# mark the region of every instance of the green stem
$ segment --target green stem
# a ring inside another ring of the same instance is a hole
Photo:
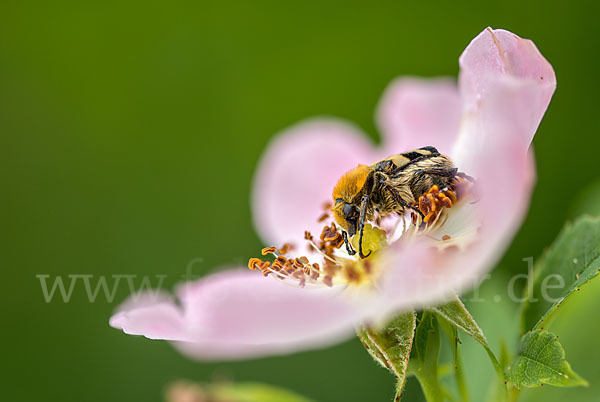
[[[441,316],[438,316],[438,322],[446,334],[449,342],[452,348],[454,358],[453,365],[458,392],[460,397],[463,402],[469,402],[470,398],[464,375],[460,350],[459,345],[460,341],[459,340],[457,327],[445,319]]]
[[[413,371],[420,384],[427,401],[428,402],[439,402],[444,401],[444,393],[438,378],[438,362],[440,350],[440,328],[435,314],[425,311],[416,330],[415,339],[415,346],[414,363],[416,367]],[[409,365],[414,360],[410,359]]]
[[[464,375],[460,354],[458,347],[457,346],[455,357],[455,365],[454,363],[455,371],[455,376],[458,390],[460,396],[464,402],[469,402],[470,400],[469,394]]]
[[[516,402],[519,398],[520,394],[520,390],[515,387],[510,387],[508,388],[507,397],[507,402]]]
[[[429,371],[418,371],[414,373],[416,377],[419,382],[427,402],[444,402],[444,394],[442,389],[439,383],[437,376]]]

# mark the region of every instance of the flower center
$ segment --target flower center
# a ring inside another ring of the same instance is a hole
[[[369,257],[362,259],[345,251],[343,237],[335,223],[324,226],[317,241],[308,230],[303,236],[308,245],[309,255],[318,258],[320,262],[312,262],[305,254],[295,257],[289,256],[295,249],[294,245],[287,243],[280,248],[268,247],[262,249],[262,256],[272,255],[275,259],[271,261],[251,257],[248,264],[249,269],[260,271],[265,277],[269,276],[284,281],[290,281],[302,287],[316,285],[331,287],[335,285],[374,286],[381,273],[379,268],[378,259],[379,252],[394,242],[422,236],[426,236],[436,243],[437,248],[444,249],[454,245],[450,234],[444,234],[444,224],[448,221],[449,211],[454,205],[467,204],[463,201],[467,194],[472,194],[473,181],[457,178],[451,187],[441,189],[435,184],[426,193],[420,196],[416,204],[423,215],[419,214],[412,210],[404,214],[383,218],[378,216],[372,221],[376,226],[365,224],[363,231],[362,248]],[[324,207],[325,212],[317,220],[322,223],[330,218],[328,212],[331,206],[328,202]],[[351,240],[352,247],[357,250],[359,236],[355,235]]]

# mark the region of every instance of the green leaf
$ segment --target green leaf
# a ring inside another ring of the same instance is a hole
[[[219,400],[226,401],[249,402],[311,402],[312,400],[299,395],[289,390],[264,384],[252,383],[242,383],[238,384],[234,384],[226,388],[223,388],[214,392],[222,399],[216,399]]]
[[[440,333],[437,319],[434,314],[424,310],[420,321],[415,332],[415,338],[413,351],[409,365],[409,369],[416,377],[420,384],[427,401],[430,402],[436,402],[443,401],[445,397],[445,393],[441,387],[438,376],[438,361],[440,350]]]
[[[571,368],[569,364],[565,359],[565,353],[555,334],[547,331],[538,329],[525,334],[521,339],[518,355],[514,362],[507,369],[507,380],[520,390],[523,387],[534,387],[546,384],[564,387],[578,386],[582,385],[587,386],[587,382],[577,375]]]
[[[523,334],[529,329],[539,329],[547,326],[558,310],[561,303],[582,286],[599,274],[600,270],[600,218],[582,217],[572,224],[566,226],[550,248],[535,265],[533,282],[529,286],[523,306],[521,318]],[[560,285],[561,279],[564,283],[564,287],[552,287]]]
[[[221,399],[213,399],[219,401],[254,402],[311,402],[312,400],[285,389],[264,384],[256,383],[240,383],[234,384],[227,387],[222,387],[217,390],[213,390],[214,395]]]
[[[416,316],[414,312],[409,312],[398,316],[391,321],[381,331],[368,326],[363,326],[357,330],[357,334],[364,346],[374,359],[384,367],[391,371],[397,378],[397,382],[396,401],[399,401],[402,395],[406,380],[407,370],[408,363],[415,334],[416,320]]]
[[[488,343],[482,331],[473,318],[460,299],[457,296],[453,301],[444,305],[433,308],[431,310],[453,325],[465,332],[482,345],[488,354],[499,376],[503,378],[503,370]]]
[[[178,402],[183,400],[224,402],[228,401],[245,402],[313,402],[309,399],[283,388],[261,383],[240,383],[220,382],[204,384],[185,381],[177,381],[169,385],[165,396],[166,402]]]

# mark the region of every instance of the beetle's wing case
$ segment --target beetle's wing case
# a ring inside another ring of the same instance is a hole
[[[394,174],[411,164],[417,161],[440,155],[437,149],[430,146],[425,147],[402,153],[393,155],[372,165],[373,169],[389,174]]]
[[[440,154],[435,147],[425,147],[394,155],[371,166],[375,171],[380,172],[385,176],[387,185],[395,190],[397,194],[407,204],[414,205],[420,197],[434,185],[443,188],[450,185],[454,177],[453,171],[454,167],[450,159],[444,155]],[[401,212],[406,208],[396,201],[390,193],[385,191],[375,191],[372,198],[376,210],[385,215],[391,212]]]

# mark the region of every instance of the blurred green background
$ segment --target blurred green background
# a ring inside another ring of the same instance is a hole
[[[308,116],[333,115],[356,122],[373,140],[378,138],[373,117],[376,104],[388,82],[400,75],[457,76],[459,55],[472,38],[488,25],[506,29],[533,40],[554,67],[560,84],[535,140],[539,179],[526,222],[483,293],[504,289],[509,275],[527,270],[522,258],[536,256],[552,241],[566,219],[599,203],[579,193],[598,178],[600,24],[598,2],[447,2],[422,6],[402,1],[358,2],[203,1],[199,2],[37,2],[4,0],[0,5],[0,124],[2,161],[3,285],[3,399],[14,401],[160,401],[165,384],[180,377],[204,382],[215,378],[266,382],[284,386],[320,401],[384,401],[393,398],[393,378],[375,365],[356,339],[327,350],[245,362],[198,364],[179,355],[166,343],[127,336],[107,325],[112,311],[129,292],[121,285],[113,304],[100,297],[90,304],[82,286],[76,286],[70,304],[57,297],[46,304],[36,275],[113,274],[167,275],[164,285],[172,288],[194,258],[204,259],[193,266],[195,274],[204,274],[222,266],[243,264],[263,246],[253,230],[248,198],[254,169],[264,147],[276,132]],[[600,323],[588,318],[600,300],[600,287],[581,293],[573,304],[580,319],[558,320],[557,329],[573,368],[593,383],[590,389],[528,391],[523,399],[597,401],[600,373],[597,333]],[[512,343],[515,304],[489,301],[471,307],[487,332],[500,331]],[[474,401],[482,400],[492,368],[483,351],[464,339],[468,381],[474,386]],[[419,401],[418,387],[410,381],[406,400]],[[494,349],[498,350],[497,335],[491,335]]]

